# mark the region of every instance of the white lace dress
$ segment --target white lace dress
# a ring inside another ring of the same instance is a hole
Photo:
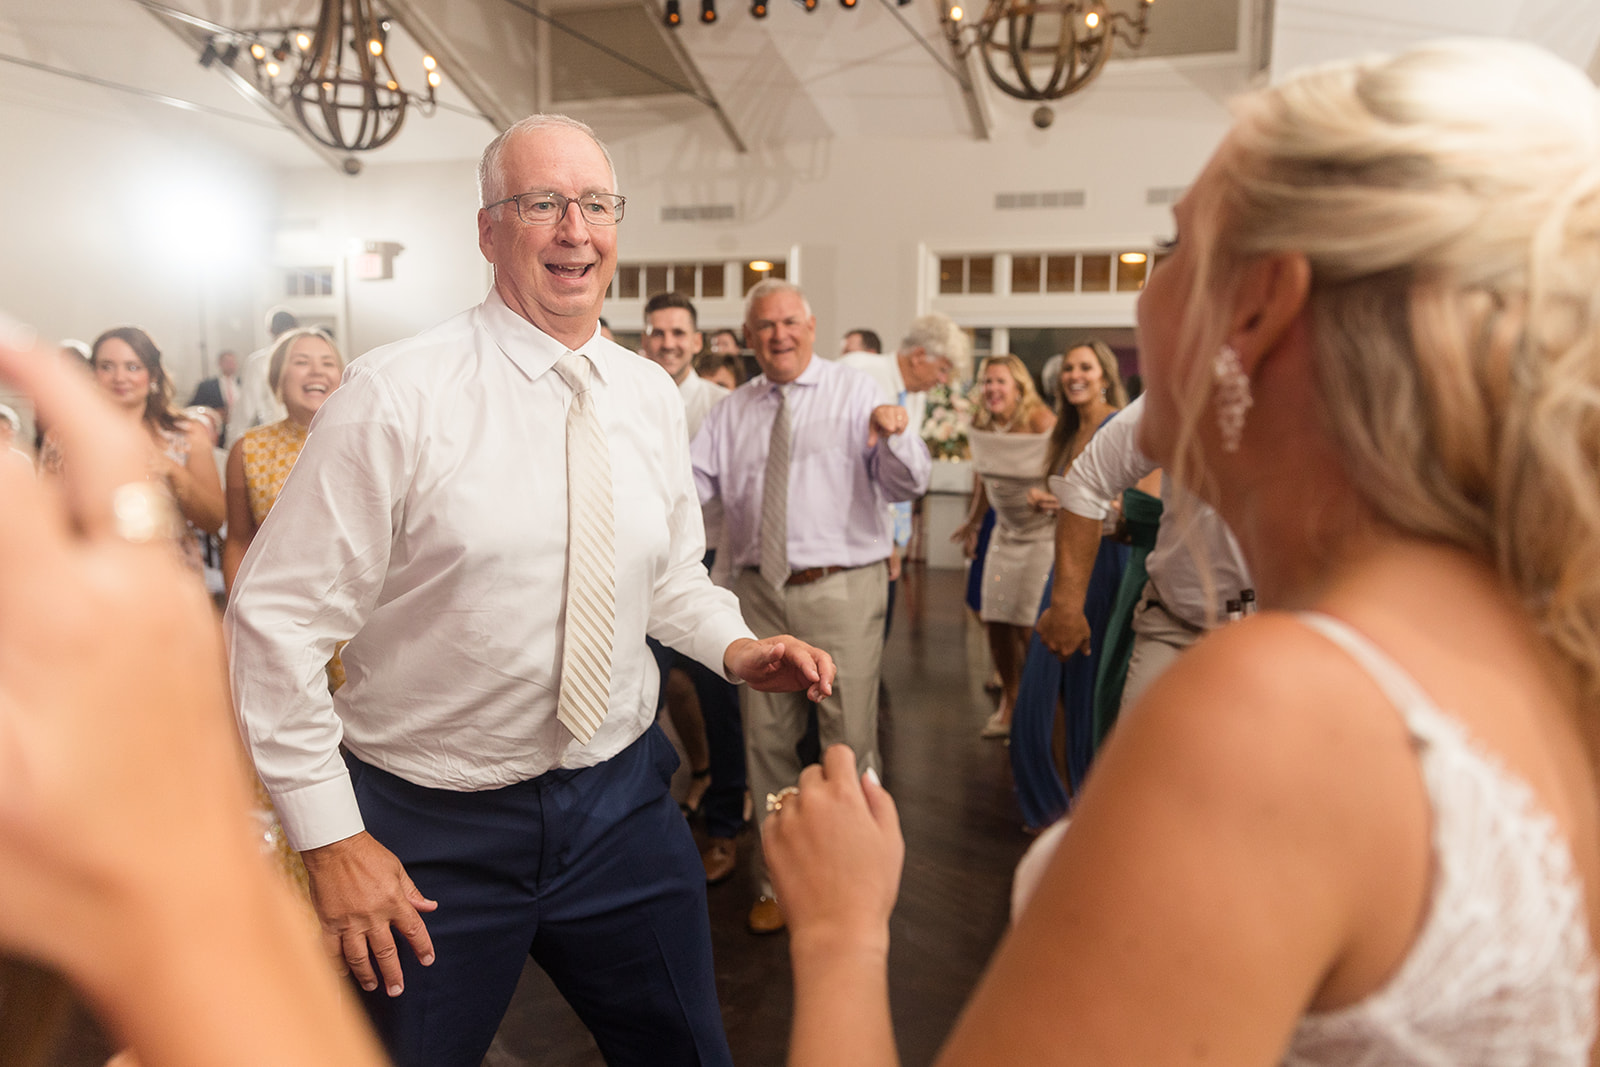
[[[1348,625],[1324,615],[1303,614],[1301,620],[1340,646],[1373,678],[1402,715],[1415,744],[1432,811],[1434,865],[1428,915],[1404,962],[1385,987],[1347,1008],[1304,1016],[1282,1061],[1287,1067],[1425,1065],[1432,1067],[1587,1066],[1596,1031],[1597,968],[1588,934],[1583,894],[1566,842],[1527,786],[1471,740],[1459,723],[1441,711],[1397,664]],[[1039,870],[1060,835],[1043,835],[1020,864],[1013,911],[1019,915]]]

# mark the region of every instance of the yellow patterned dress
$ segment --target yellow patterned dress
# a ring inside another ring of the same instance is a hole
[[[249,507],[258,529],[276,500],[305,443],[307,430],[288,418],[277,423],[251,429],[241,437],[240,443]],[[288,874],[303,889],[308,889],[307,876],[298,855],[289,847],[264,788],[258,783],[258,799],[261,805],[264,838]],[[330,693],[344,684],[345,677],[341,659],[337,650],[327,666]]]

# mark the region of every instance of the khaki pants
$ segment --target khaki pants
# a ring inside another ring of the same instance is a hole
[[[833,574],[812,583],[775,590],[754,570],[744,570],[733,583],[746,622],[760,639],[786,632],[831,654],[838,669],[831,695],[817,705],[820,744],[824,750],[836,742],[848,745],[855,754],[859,770],[882,770],[877,743],[877,702],[887,600],[887,565],[882,562]],[[747,778],[758,825],[766,819],[765,796],[797,782],[801,767],[795,748],[806,728],[810,705],[804,693],[761,693],[741,686],[741,706],[747,758]],[[764,896],[773,893],[760,852],[755,867],[758,891]]]
[[[1119,710],[1119,717],[1130,709],[1139,696],[1173,663],[1180,654],[1194,643],[1204,632],[1170,613],[1155,597],[1154,587],[1147,583],[1131,624],[1135,635]]]

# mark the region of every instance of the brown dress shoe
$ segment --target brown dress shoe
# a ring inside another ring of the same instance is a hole
[[[785,928],[786,920],[781,907],[774,897],[761,896],[751,909],[747,919],[747,926],[752,934],[769,934],[779,932]]]
[[[737,849],[735,840],[731,838],[710,837],[701,855],[707,884],[714,885],[726,880],[734,873],[737,865]]]

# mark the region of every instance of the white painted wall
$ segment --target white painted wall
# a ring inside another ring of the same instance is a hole
[[[476,160],[369,167],[355,180],[324,168],[284,172],[281,178],[281,202],[270,272],[263,295],[304,316],[332,319],[342,346],[352,355],[416,333],[481,300],[491,283],[488,268],[476,246]],[[333,297],[289,299],[268,290],[280,281],[280,270],[296,266],[336,266],[336,293]],[[351,250],[364,242],[396,242],[405,247],[392,261],[392,279],[357,281],[348,269]]]
[[[6,114],[7,165],[0,167],[0,231],[4,236],[4,255],[0,257],[0,303],[10,315],[36,327],[43,338],[91,340],[106,328],[123,325],[143,326],[156,340],[182,403],[209,369],[205,358],[229,346],[247,351],[258,338],[256,282],[273,213],[273,177],[237,155],[185,136],[156,136],[115,110],[77,106],[70,98],[9,103]]]

